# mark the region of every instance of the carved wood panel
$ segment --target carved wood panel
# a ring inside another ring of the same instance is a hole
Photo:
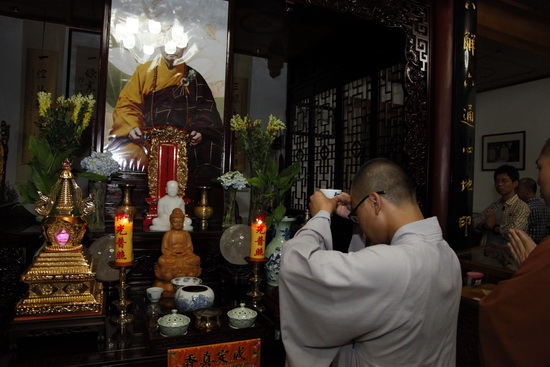
[[[295,1],[299,4],[327,8],[342,14],[352,14],[367,21],[376,22],[390,29],[398,28],[403,34],[403,43],[394,45],[400,48],[401,61],[383,65],[365,65],[364,75],[360,75],[360,67],[356,72],[356,78],[346,82],[340,70],[332,70],[335,83],[331,85],[325,74],[323,82],[329,86],[323,91],[317,90],[309,95],[300,90],[295,93],[296,101],[291,101],[289,121],[293,125],[289,130],[289,152],[292,160],[301,159],[308,167],[300,173],[299,182],[292,192],[291,208],[301,210],[307,208],[309,194],[327,179],[314,177],[320,173],[316,161],[334,166],[334,171],[322,171],[332,176],[332,184],[348,190],[354,173],[361,163],[376,156],[385,156],[403,165],[414,181],[421,206],[426,205],[429,143],[428,98],[429,47],[430,31],[429,17],[431,9],[429,5],[414,1],[350,0],[333,1],[323,0]],[[319,103],[313,102],[316,98],[324,98],[322,93],[330,93],[331,87],[337,87],[338,100],[330,103],[335,120],[333,129],[340,137],[313,130],[329,125],[318,119],[319,126],[311,125],[317,115],[311,110],[319,108]],[[334,163],[328,157],[334,153],[326,151],[327,141],[337,144]],[[368,47],[368,36],[364,35],[365,45],[361,45],[361,36],[357,40],[357,47]],[[305,83],[315,83],[315,88],[322,84],[309,75]],[[311,141],[304,140],[309,131]]]

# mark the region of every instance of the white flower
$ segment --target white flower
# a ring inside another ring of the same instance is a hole
[[[81,162],[82,167],[88,172],[103,176],[107,178],[120,170],[118,162],[113,159],[111,152],[94,152],[88,157],[84,158]]]
[[[234,188],[238,190],[244,189],[248,183],[247,179],[238,171],[229,171],[219,177],[218,180],[222,185],[224,189]]]

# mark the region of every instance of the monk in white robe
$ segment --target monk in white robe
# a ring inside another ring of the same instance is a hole
[[[437,218],[424,219],[416,202],[413,185],[401,168],[385,158],[368,162],[357,174],[352,185],[352,196],[345,193],[330,200],[318,191],[311,198],[310,209],[314,217],[283,247],[279,290],[282,336],[287,356],[287,366],[296,367],[360,366],[455,366],[457,318],[462,284],[460,266],[455,253],[443,239]],[[374,245],[349,253],[333,251],[330,227],[331,213],[344,215],[357,222]],[[350,203],[355,206],[350,214]]]

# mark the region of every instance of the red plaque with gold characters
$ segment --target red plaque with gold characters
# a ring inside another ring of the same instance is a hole
[[[213,367],[232,366],[249,366],[253,367],[260,366],[261,338],[253,339],[217,344],[213,344],[168,350],[168,367],[192,366],[192,365]]]

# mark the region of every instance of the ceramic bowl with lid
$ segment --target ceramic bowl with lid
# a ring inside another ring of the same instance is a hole
[[[170,336],[186,335],[191,319],[187,316],[179,314],[177,309],[173,309],[170,314],[164,316],[158,319],[158,323],[161,335],[169,337]]]
[[[257,316],[257,312],[249,308],[245,307],[245,303],[240,303],[240,307],[235,308],[227,312],[229,319],[229,323],[231,327],[236,328],[246,328],[254,326],[255,321]]]

